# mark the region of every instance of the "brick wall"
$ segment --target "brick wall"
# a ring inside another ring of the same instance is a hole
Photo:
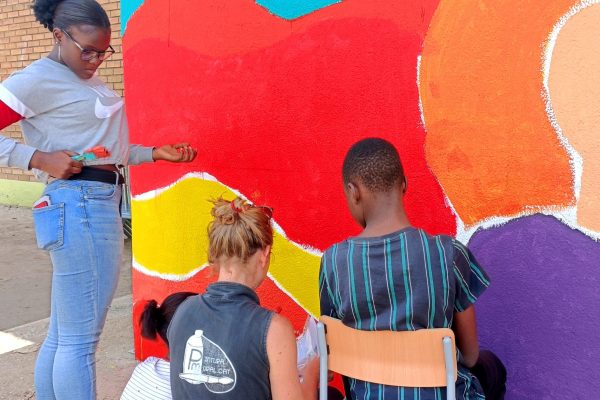
[[[0,0],[0,80],[4,80],[14,71],[24,68],[32,62],[48,54],[53,45],[52,34],[35,20],[31,7],[31,0]],[[102,64],[98,72],[113,90],[123,96],[122,61],[120,30],[120,0],[98,0],[107,12],[110,18],[113,32],[111,44],[116,51],[114,55]],[[33,175],[28,171],[12,168],[0,167],[0,179],[7,179],[29,181],[35,181]],[[19,125],[18,123],[4,129],[1,134],[18,140],[23,140]]]

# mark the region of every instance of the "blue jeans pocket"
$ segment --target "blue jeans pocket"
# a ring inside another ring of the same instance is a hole
[[[41,249],[50,251],[55,250],[62,246],[64,242],[64,203],[60,203],[37,209],[33,209],[33,217],[35,226],[36,238],[38,247]]]
[[[96,183],[95,185],[84,188],[84,195],[86,199],[98,199],[100,200],[113,198],[116,192],[117,186],[113,184],[100,183]]]

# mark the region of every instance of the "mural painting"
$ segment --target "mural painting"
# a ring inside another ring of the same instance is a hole
[[[600,125],[600,60],[597,41],[600,23],[599,1],[552,0],[548,2],[423,0],[411,2],[367,1],[183,1],[131,1],[123,11],[125,88],[131,135],[136,142],[151,143],[182,137],[200,150],[195,163],[188,165],[151,165],[132,168],[135,319],[144,298],[163,298],[172,291],[203,290],[214,278],[206,264],[206,229],[212,197],[242,195],[253,202],[273,207],[277,232],[269,278],[258,291],[263,304],[287,316],[299,331],[308,315],[318,315],[317,275],[321,250],[358,230],[346,209],[340,174],[342,158],[350,145],[361,138],[378,135],[397,145],[408,174],[407,208],[412,223],[434,233],[456,235],[470,246],[491,275],[493,285],[478,304],[481,343],[496,350],[509,368],[509,399],[551,398],[591,398],[600,388],[592,375],[600,355],[600,345],[588,342],[594,312],[600,309],[599,278],[600,229],[598,191],[600,143],[594,130]],[[164,355],[164,348],[136,337],[136,356]]]

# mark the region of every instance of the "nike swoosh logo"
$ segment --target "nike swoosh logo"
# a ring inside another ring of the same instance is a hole
[[[97,118],[101,119],[105,119],[110,117],[122,108],[124,103],[123,100],[121,100],[114,104],[110,105],[103,105],[98,97],[95,104],[95,114]]]

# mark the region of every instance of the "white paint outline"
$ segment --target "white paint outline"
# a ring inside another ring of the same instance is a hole
[[[179,183],[189,179],[196,179],[218,183],[245,200],[252,204],[252,202],[238,190],[232,188],[220,181],[214,176],[206,172],[189,172],[184,175],[169,185],[133,196],[131,199],[139,202],[149,201],[157,197],[161,194],[171,189]],[[179,281],[184,281],[191,278],[208,266],[206,263],[195,268],[191,271],[185,274],[169,274],[157,272],[150,269],[135,259],[135,255],[132,256],[132,267],[148,276],[157,277],[166,280],[178,282]],[[280,225],[273,218],[272,222],[274,231],[278,233],[284,239],[300,250],[318,257],[322,257],[322,252],[319,250],[310,246],[300,244],[290,239]],[[273,276],[269,273],[268,275],[276,284],[281,289],[288,294],[281,286]]]
[[[418,106],[420,114],[421,122],[423,128],[425,129],[425,125],[426,127],[424,112],[422,100],[420,88],[421,80],[421,68],[422,56],[420,53],[417,57],[416,72],[417,85],[418,99]]]
[[[185,274],[172,274],[162,273],[151,270],[136,260],[136,258],[132,255],[132,267],[145,275],[152,277],[156,277],[161,279],[175,282],[179,282],[187,280],[191,278],[200,272],[208,266],[208,262],[196,268]]]
[[[539,214],[555,217],[570,228],[578,231],[596,241],[600,243],[600,232],[593,231],[578,224],[577,219],[577,204],[565,207],[561,206],[530,206],[516,214],[503,216],[499,215],[491,216],[471,225],[466,225],[453,205],[442,184],[437,177],[433,174],[441,188],[447,205],[456,217],[456,238],[464,243],[468,243],[472,236],[479,230],[483,230],[501,226],[524,217]],[[556,119],[552,105],[548,83],[553,51],[561,29],[565,26],[569,19],[586,8],[600,3],[600,0],[581,0],[581,2],[571,7],[567,13],[562,16],[554,26],[545,44],[542,56],[543,89],[541,94],[545,104],[545,109],[551,124],[561,144],[567,152],[570,158],[569,162],[571,166],[573,177],[573,186],[576,203],[578,202],[581,188],[581,178],[583,171],[583,159],[568,141],[564,135]],[[420,89],[422,55],[418,55],[416,64],[417,72],[417,84],[419,100],[419,108],[421,115],[421,120],[427,136],[427,131]]]
[[[424,150],[425,162],[428,169],[438,184],[444,197],[445,205],[450,209],[452,214],[455,218],[456,228],[456,237],[460,240],[468,240],[474,232],[470,232],[471,229],[467,230],[463,221],[453,205],[442,184],[439,180],[436,175],[427,162],[426,157],[426,152]],[[421,76],[422,54],[417,55],[416,69],[418,102],[422,127],[425,134],[425,142],[426,144],[428,134],[426,125],[421,93],[420,89],[421,85]],[[474,229],[476,230],[476,225]]]
[[[542,66],[543,84],[542,97],[545,103],[545,107],[548,118],[559,139],[560,142],[566,150],[570,157],[570,163],[572,168],[574,184],[574,192],[577,203],[579,201],[581,186],[581,178],[583,171],[583,159],[564,135],[555,115],[552,104],[549,86],[549,79],[553,52],[560,32],[570,19],[578,13],[587,8],[596,4],[600,4],[600,0],[584,0],[569,9],[559,20],[554,26],[547,40],[542,57]]]

